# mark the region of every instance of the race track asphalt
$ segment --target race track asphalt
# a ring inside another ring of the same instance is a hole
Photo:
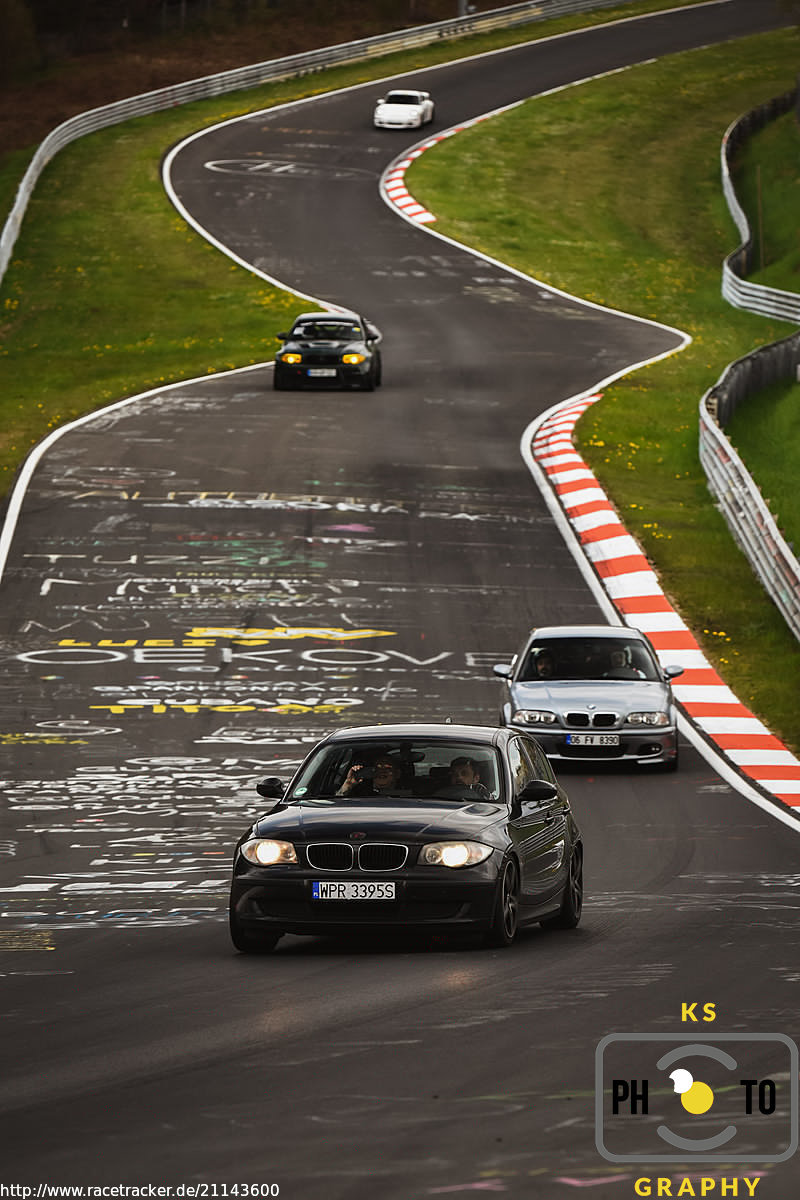
[[[384,385],[376,394],[273,393],[269,365],[164,389],[113,407],[57,440],[38,465],[25,498],[2,587],[5,722],[0,945],[6,1028],[0,1086],[5,1148],[2,1183],[279,1185],[281,1197],[401,1200],[474,1190],[545,1200],[588,1185],[600,1199],[632,1196],[635,1177],[700,1173],[692,1156],[664,1167],[606,1161],[595,1147],[594,1051],[609,1032],[687,1033],[682,1003],[716,1003],[717,1022],[693,1030],[706,1043],[718,1032],[797,1034],[797,836],[742,798],[687,745],[677,776],[603,770],[562,772],[587,843],[587,906],[574,934],[527,933],[509,953],[406,943],[343,945],[289,937],[264,961],[235,956],[224,923],[230,848],[257,806],[251,783],[262,774],[285,774],[330,724],[438,718],[493,722],[500,694],[490,666],[509,657],[532,622],[599,620],[598,607],[519,456],[520,434],[536,414],[616,371],[678,345],[677,333],[571,301],[403,223],[378,197],[377,180],[401,142],[369,125],[373,85],[229,123],[188,142],[170,158],[169,183],[190,218],[233,254],[308,296],[362,311],[385,331]],[[583,76],[768,26],[778,10],[733,0],[424,72],[437,101],[437,128]],[[743,1126],[727,1160],[702,1174],[763,1175],[760,1194],[783,1200],[798,1191],[798,1159],[772,1165],[788,1122],[746,1122],[718,1064],[718,1104],[700,1123],[706,1137],[728,1122]],[[781,1045],[742,1043],[741,1060],[761,1077],[789,1078]],[[672,1085],[635,1050],[613,1069],[650,1077],[663,1096]],[[610,1135],[618,1152],[652,1146],[652,1123]]]

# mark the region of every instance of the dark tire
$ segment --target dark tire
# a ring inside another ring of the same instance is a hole
[[[367,392],[371,392],[375,390],[376,382],[376,378],[374,368],[360,381],[360,390]]]
[[[273,379],[273,390],[287,390],[287,386],[284,380],[279,376],[277,372],[274,372]]]
[[[491,947],[504,948],[512,944],[516,936],[518,926],[520,881],[518,868],[514,859],[508,859],[504,865],[497,891],[492,921],[486,936],[486,944]]]
[[[573,850],[570,860],[568,878],[564,891],[560,911],[556,916],[540,921],[541,926],[546,929],[573,929],[577,927],[581,918],[583,899],[583,855],[581,846],[576,846]]]
[[[230,911],[230,931],[231,939],[236,950],[243,954],[266,954],[271,953],[282,935],[278,933],[254,933],[248,930],[244,930],[234,912]]]

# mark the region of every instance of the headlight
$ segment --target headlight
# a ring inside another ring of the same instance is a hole
[[[256,865],[262,866],[291,863],[297,863],[297,858],[295,850],[292,844],[288,842],[266,839],[254,839],[242,844],[241,852],[246,859]]]
[[[553,724],[557,722],[556,714],[547,710],[526,710],[516,710],[512,715],[512,722],[535,724]]]
[[[279,355],[279,360],[285,363],[294,365],[302,362],[302,355],[298,353],[288,352]]]
[[[475,865],[484,861],[492,854],[492,848],[475,842],[467,841],[449,841],[424,845],[420,854],[419,861],[422,865],[443,866],[458,868]]]
[[[633,712],[629,714],[626,719],[627,723],[637,725],[660,726],[664,726],[669,724],[669,717],[667,713],[660,711],[655,711],[651,712]]]
[[[357,365],[366,361],[366,355],[359,353],[349,353],[342,356],[342,362],[349,365]]]

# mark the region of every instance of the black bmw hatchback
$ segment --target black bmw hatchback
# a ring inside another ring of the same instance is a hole
[[[275,390],[315,387],[372,391],[382,382],[382,364],[379,346],[382,336],[376,327],[355,314],[340,314],[324,312],[301,313],[295,320],[291,330],[277,335],[283,343],[275,358],[273,382]]]
[[[272,803],[235,846],[230,904],[230,931],[235,948],[246,954],[271,952],[283,934],[338,935],[375,928],[471,934],[498,948],[511,945],[520,926],[534,924],[573,929],[580,921],[583,889],[583,843],[570,804],[538,742],[514,729],[413,724],[336,730],[313,749],[287,786],[277,778],[263,779],[256,790]]]

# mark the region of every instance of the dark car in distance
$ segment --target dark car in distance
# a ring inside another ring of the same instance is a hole
[[[379,344],[383,337],[376,327],[355,314],[341,314],[325,312],[301,313],[295,320],[290,331],[278,333],[277,337],[283,344],[275,357],[273,383],[276,390],[316,387],[372,391],[382,383],[382,364]]]
[[[677,712],[670,681],[684,671],[680,665],[661,666],[649,639],[639,630],[625,626],[562,626],[534,628],[510,665],[496,664],[493,672],[506,681],[499,723],[533,733],[549,757],[554,760],[628,763],[657,766],[670,772],[678,768]]]
[[[256,790],[272,803],[239,840],[234,855],[230,903],[230,933],[236,949],[247,954],[271,952],[283,934],[338,935],[368,930],[470,934],[497,948],[511,945],[519,927],[536,923],[557,928],[575,928],[581,918],[583,885],[583,841],[569,802],[538,742],[517,730],[472,726],[409,724],[335,730],[312,750],[287,786],[277,778],[263,779]]]

